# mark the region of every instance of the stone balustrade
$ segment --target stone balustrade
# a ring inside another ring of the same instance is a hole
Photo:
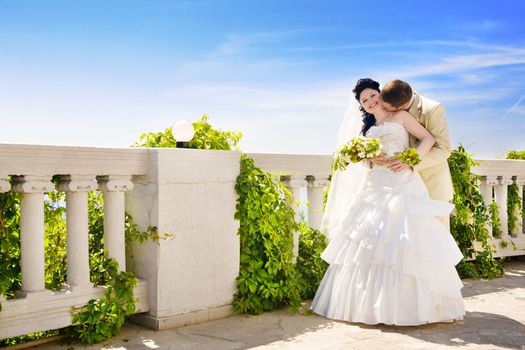
[[[143,164],[147,155],[143,150],[130,154],[126,151],[85,148],[17,145],[0,145],[0,192],[12,191],[21,193],[20,210],[20,250],[21,288],[14,299],[0,301],[2,308],[0,312],[0,339],[41,331],[65,327],[71,324],[71,308],[85,305],[90,299],[102,297],[104,291],[104,287],[94,287],[90,281],[88,224],[88,192],[97,190],[99,185],[104,191],[105,206],[114,210],[105,214],[105,242],[117,241],[109,250],[110,256],[118,259],[121,269],[125,270],[124,219],[125,209],[123,203],[124,191],[132,188],[131,176],[144,174],[146,170]],[[59,291],[51,291],[45,288],[44,231],[44,200],[47,193],[55,190],[66,192],[67,266],[67,284]],[[138,312],[148,311],[147,289],[146,282],[140,281],[135,290]],[[126,179],[126,186],[118,189],[108,188],[104,176]],[[121,190],[116,201],[108,193]],[[56,174],[58,182],[51,181]],[[96,174],[102,174],[102,178],[97,178]]]
[[[497,204],[499,213],[500,229],[502,233],[500,237],[494,237],[492,223],[487,223],[487,228],[491,236],[491,243],[496,249],[496,256],[500,257],[504,256],[525,255],[525,243],[524,220],[525,220],[523,195],[525,182],[525,161],[519,160],[487,160],[481,159],[478,166],[473,168],[473,172],[481,176],[480,185],[480,190],[484,199],[485,204],[490,205],[493,201]],[[514,232],[508,232],[508,222],[509,214],[507,211],[507,203],[508,189],[510,185],[516,185],[518,189],[518,195],[522,204],[521,211],[511,213],[510,217],[513,217],[516,221]],[[482,249],[478,244],[477,249]]]
[[[104,244],[109,256],[118,262],[120,270],[133,272],[140,280],[135,289],[136,313],[134,321],[158,329],[193,323],[226,316],[232,313],[231,303],[236,289],[235,281],[238,274],[240,248],[237,234],[238,223],[234,218],[237,197],[234,188],[239,171],[240,151],[201,151],[182,149],[113,149],[0,144],[0,192],[14,191],[22,193],[20,208],[21,288],[13,299],[0,298],[0,339],[41,331],[65,327],[71,325],[71,310],[103,295],[104,287],[94,287],[90,281],[88,223],[88,192],[102,191],[104,199]],[[65,192],[67,243],[67,283],[59,292],[45,289],[44,230],[44,202],[46,193],[54,190]],[[125,241],[125,212],[133,216],[133,223],[142,231],[155,226],[160,235],[168,234],[170,238],[158,241],[132,242],[127,248]]]
[[[117,260],[121,270],[132,271],[140,280],[135,292],[138,313],[132,319],[151,328],[160,329],[189,324],[227,316],[232,313],[231,303],[236,289],[235,281],[239,270],[239,255],[238,222],[233,219],[237,197],[234,188],[239,169],[240,151],[210,151],[179,149],[104,149],[100,148],[11,145],[0,145],[0,192],[15,191],[23,194],[20,208],[21,222],[20,226],[22,286],[15,299],[0,298],[0,339],[71,325],[71,307],[85,305],[88,300],[103,295],[103,289],[90,284],[88,245],[87,198],[89,191],[102,191],[104,195],[104,243],[110,257]],[[249,154],[260,168],[279,174],[295,198],[309,202],[296,205],[296,219],[306,216],[310,227],[319,228],[322,218],[324,189],[329,185],[331,157],[323,155]],[[499,204],[503,237],[492,239],[499,255],[525,255],[525,235],[523,231],[523,212],[513,214],[519,219],[516,232],[507,232],[506,202],[509,184],[517,184],[522,199],[525,180],[525,162],[501,160],[483,160],[473,171],[481,176],[481,190],[487,205],[494,200]],[[46,193],[53,190],[64,191],[66,196],[67,252],[67,286],[56,292],[46,290],[44,280],[44,201]],[[159,241],[133,242],[126,248],[124,237],[124,212],[129,213],[140,230],[155,226],[159,234],[169,233],[173,238]],[[513,242],[503,249],[501,241]],[[52,176],[59,180],[51,183]]]

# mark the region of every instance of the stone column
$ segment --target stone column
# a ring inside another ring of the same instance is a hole
[[[517,224],[516,231],[510,233],[514,236],[519,236],[519,235],[524,233],[523,229],[524,225],[524,219],[525,221],[523,206],[523,193],[525,182],[525,176],[517,176],[514,180],[514,184],[516,184],[518,188],[518,195],[520,199],[520,203],[522,204],[522,208],[520,212],[515,213],[513,214],[517,216]]]
[[[88,191],[93,191],[97,189],[97,185],[95,181],[95,175],[67,175],[61,177],[58,189],[66,192],[67,244],[67,282],[71,289],[85,288],[92,287],[90,280],[89,255],[88,218]]]
[[[480,189],[484,202],[487,207],[490,206],[493,201],[493,186],[497,185],[498,181],[497,176],[483,176],[481,180]],[[485,226],[488,231],[490,236],[492,236],[492,226],[491,222],[487,222]]]
[[[301,220],[300,213],[300,203],[298,203],[299,199],[300,199],[301,189],[307,187],[307,181],[303,179],[288,178],[284,180],[285,185],[290,191],[293,197],[293,201],[292,205],[294,209],[295,213],[295,221],[298,222]],[[294,263],[298,255],[299,243],[299,232],[295,232],[293,238],[294,246],[293,244],[293,249]]]
[[[27,296],[29,293],[45,291],[44,248],[44,193],[49,192],[54,190],[54,185],[50,181],[52,176],[13,176],[13,191],[23,193],[20,205],[20,220],[21,279],[21,291],[20,296]]]
[[[323,215],[323,199],[324,191],[329,182],[327,178],[321,178],[317,179],[312,176],[308,176],[307,179],[308,183],[307,192],[307,196],[309,204],[308,211],[308,222],[310,227],[318,230],[320,229]]]
[[[130,176],[121,176],[110,175],[96,177],[100,188],[104,193],[104,235],[105,247],[108,253],[108,257],[117,260],[120,271],[126,271],[125,258],[125,191],[133,189],[133,183]]]
[[[499,207],[499,216],[501,225],[502,235],[504,236],[508,236],[508,224],[507,207],[507,203],[508,185],[512,184],[512,178],[509,176],[502,176],[498,178],[498,183],[495,187],[495,200]]]

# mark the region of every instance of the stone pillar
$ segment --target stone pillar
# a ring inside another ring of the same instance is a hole
[[[520,212],[515,213],[513,214],[517,216],[517,224],[516,231],[510,233],[514,236],[519,236],[519,235],[524,233],[523,229],[524,225],[525,215],[524,217],[523,198],[523,193],[525,182],[525,176],[518,176],[514,179],[514,183],[517,185],[518,189],[518,195],[520,199],[520,203],[522,204],[522,208]]]
[[[308,183],[307,192],[307,198],[309,203],[308,212],[308,222],[310,227],[318,230],[320,229],[323,215],[323,199],[324,191],[329,182],[327,178],[321,178],[317,179],[312,176],[308,176],[307,179]]]
[[[90,281],[89,254],[88,219],[88,191],[93,191],[97,189],[97,185],[95,181],[95,175],[67,175],[60,178],[59,190],[66,192],[67,244],[67,282],[72,290],[79,288],[93,287]]]
[[[54,185],[50,181],[52,176],[13,176],[13,191],[23,193],[20,205],[20,220],[21,279],[21,291],[20,296],[27,296],[29,293],[45,291],[44,248],[44,193],[49,192],[54,190]]]
[[[133,184],[131,180],[131,176],[117,176],[111,175],[109,176],[102,176],[96,177],[100,188],[104,193],[104,244],[108,253],[108,257],[117,261],[121,272],[126,270],[125,249],[125,191],[133,189]]]
[[[480,189],[484,202],[487,207],[490,206],[493,201],[493,186],[498,184],[497,176],[483,176],[481,180]],[[490,221],[485,224],[490,236],[492,236],[492,225]]]
[[[508,224],[507,207],[507,203],[508,185],[512,184],[512,178],[509,176],[499,176],[498,179],[498,183],[495,187],[495,200],[499,207],[499,216],[501,225],[502,235],[504,236],[508,236]]]
[[[238,196],[235,190],[236,179],[239,174],[239,163],[241,152],[229,151],[182,149],[149,149],[148,175],[134,182],[134,189],[126,194],[127,209],[140,230],[144,230],[149,226],[156,226],[159,234],[171,234],[172,238],[156,241],[148,240],[141,244],[132,241],[128,248],[128,265],[138,277],[147,280],[149,304],[149,313],[135,316],[135,321],[152,328],[162,329],[190,324],[228,316],[234,312],[231,305],[236,289],[236,279],[239,274],[240,252],[240,242],[238,234],[239,221],[234,218]]]
[[[286,186],[290,191],[293,197],[293,201],[292,205],[294,209],[295,213],[295,221],[298,222],[301,220],[300,213],[300,205],[299,201],[301,192],[301,189],[307,187],[307,181],[303,179],[290,178],[283,180]],[[294,263],[298,255],[299,245],[299,232],[295,232],[293,238],[293,249]]]

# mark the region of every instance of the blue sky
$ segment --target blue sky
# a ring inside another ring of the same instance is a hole
[[[195,120],[206,113],[216,128],[244,132],[241,149],[248,152],[328,154],[334,150],[337,130],[356,80],[361,77],[371,77],[381,82],[396,78],[407,80],[421,94],[444,103],[454,146],[461,142],[478,157],[499,157],[509,149],[525,149],[525,0],[478,1],[308,1],[231,1],[47,0],[0,0],[0,143],[52,144],[107,147],[126,147],[136,141],[142,132],[163,130],[179,119]]]

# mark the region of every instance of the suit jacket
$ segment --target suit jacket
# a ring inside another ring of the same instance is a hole
[[[421,162],[414,167],[414,170],[418,171],[424,182],[429,192],[431,198],[439,200],[450,201],[453,197],[453,186],[447,159],[448,159],[451,153],[450,138],[443,105],[437,102],[414,93],[414,99],[408,111],[412,115],[417,119],[419,123],[429,131],[437,141],[429,152],[425,156],[421,157]],[[416,147],[417,143],[417,139],[410,134],[410,147]]]

